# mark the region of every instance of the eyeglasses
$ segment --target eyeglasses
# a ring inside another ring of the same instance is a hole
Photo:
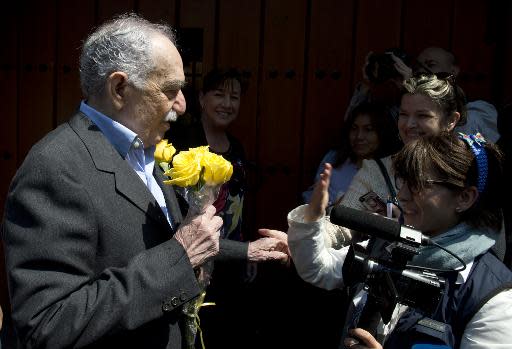
[[[435,184],[442,185],[448,187],[454,187],[458,188],[458,186],[450,181],[438,179],[425,179],[421,181],[423,184],[422,188],[428,188]],[[405,180],[400,177],[396,176],[395,177],[395,186],[397,190],[401,190],[401,189],[406,182]],[[413,186],[408,184],[408,189],[413,193],[417,193],[420,191],[418,187],[417,186]]]

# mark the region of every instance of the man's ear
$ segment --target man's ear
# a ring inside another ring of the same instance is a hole
[[[117,110],[122,109],[126,103],[126,89],[128,86],[128,77],[126,73],[122,72],[112,72],[108,78],[106,84],[106,91],[107,97],[111,100],[113,107]]]
[[[447,121],[447,131],[449,131],[451,132],[456,126],[460,119],[460,113],[458,112],[453,112]]]
[[[456,211],[459,213],[463,212],[471,208],[476,202],[479,196],[479,194],[478,190],[475,186],[471,186],[466,188],[458,194]]]

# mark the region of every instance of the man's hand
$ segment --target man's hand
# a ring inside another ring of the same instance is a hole
[[[191,263],[194,268],[200,266],[209,259],[218,254],[219,250],[219,230],[222,226],[223,222],[221,218],[215,215],[216,209],[211,205],[207,207],[204,213],[197,216],[189,217],[188,215],[174,236],[177,241],[181,244],[187,253]]]
[[[287,237],[286,233],[277,230],[265,229],[259,229],[258,233],[264,237],[249,243],[248,252],[248,261],[251,262],[280,261],[284,263],[288,261],[290,253],[288,248]]]
[[[349,330],[349,335],[356,338],[347,337],[344,341],[344,345],[348,348],[355,349],[382,349],[381,345],[370,333],[363,329],[359,328],[354,328],[356,329]]]
[[[394,66],[398,73],[402,75],[404,81],[412,77],[413,73],[412,69],[408,66],[399,58],[393,54],[392,53],[388,53],[392,58],[394,62]]]

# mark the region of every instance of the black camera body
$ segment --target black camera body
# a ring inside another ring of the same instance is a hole
[[[383,83],[390,79],[400,77],[402,75],[395,69],[395,62],[391,56],[393,54],[404,62],[409,67],[412,62],[412,58],[402,50],[397,48],[394,48],[387,50],[383,53],[373,53],[368,57],[368,61],[365,67],[365,72],[370,82],[377,84]]]
[[[360,245],[352,244],[344,263],[343,270],[344,285],[351,286],[360,283],[364,283],[370,297],[376,305],[384,322],[388,324],[397,303],[403,304],[421,311],[428,316],[433,314],[438,307],[444,293],[446,279],[426,270],[406,268],[407,263],[417,251],[419,246],[412,243],[395,243],[391,255],[385,258],[371,258]]]

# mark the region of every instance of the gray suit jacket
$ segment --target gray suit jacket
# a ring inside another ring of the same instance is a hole
[[[79,112],[68,122],[58,127],[33,147],[15,176],[8,195],[4,220],[4,242],[14,323],[22,346],[29,348],[99,347],[120,348],[181,348],[180,306],[198,295],[200,290],[186,252],[176,240],[158,204],[142,181],[90,120]],[[169,210],[175,221],[180,223],[181,217],[172,187],[162,186]],[[161,174],[156,173],[157,180],[161,180]]]

